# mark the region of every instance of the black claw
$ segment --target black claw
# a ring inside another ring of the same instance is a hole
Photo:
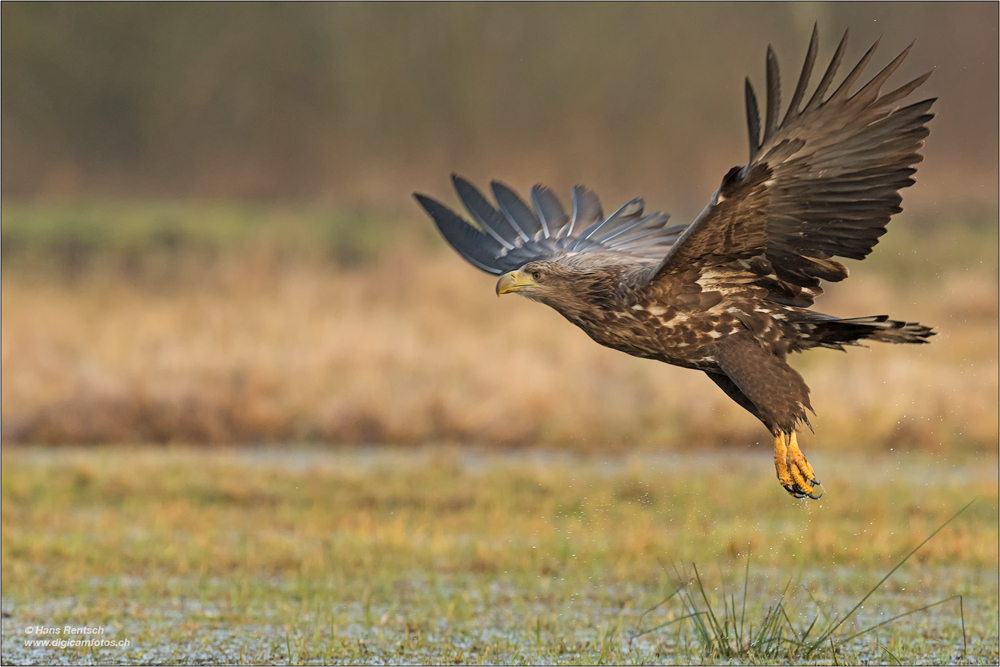
[[[783,486],[787,492],[797,499],[805,498],[805,493],[796,483],[794,486],[790,486],[784,485]]]

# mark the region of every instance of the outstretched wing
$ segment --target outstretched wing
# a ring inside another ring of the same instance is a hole
[[[575,186],[572,191],[573,213],[567,215],[558,199],[549,188],[539,185],[531,187],[531,208],[507,186],[494,180],[491,185],[498,208],[494,207],[472,184],[453,174],[452,179],[459,196],[475,223],[471,224],[443,204],[425,195],[415,194],[416,199],[433,219],[443,236],[466,260],[486,272],[498,275],[517,268],[530,261],[541,259],[556,260],[587,252],[618,253],[625,258],[658,261],[664,257],[687,225],[666,226],[669,216],[658,212],[645,214],[643,199],[634,199],[605,219],[598,196],[585,187]]]
[[[736,264],[756,276],[755,283],[769,290],[772,301],[807,307],[820,292],[820,280],[838,281],[848,277],[847,269],[832,257],[864,259],[874,247],[892,215],[901,211],[899,189],[913,185],[914,165],[923,159],[918,152],[930,130],[925,125],[933,116],[928,113],[934,98],[900,108],[895,105],[928,79],[929,73],[885,94],[880,90],[908,53],[908,47],[855,94],[848,94],[877,48],[873,45],[833,94],[826,96],[842,59],[847,41],[846,31],[827,70],[805,107],[800,110],[817,52],[817,33],[814,29],[805,63],[784,119],[779,123],[780,91],[777,59],[769,46],[767,54],[767,103],[762,124],[754,92],[748,78],[745,90],[750,146],[750,164],[730,170],[709,206],[678,241],[652,277],[653,282],[696,266],[707,268]]]

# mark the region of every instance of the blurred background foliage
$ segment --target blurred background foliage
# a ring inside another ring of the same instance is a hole
[[[880,348],[877,355],[812,355],[795,361],[812,381],[825,447],[995,448],[997,433],[997,283],[998,5],[994,3],[247,3],[1,3],[0,8],[2,87],[3,437],[20,442],[471,442],[506,445],[541,444],[587,448],[751,443],[763,431],[702,377],[601,349],[544,308],[492,296],[492,279],[463,264],[444,244],[410,197],[416,189],[454,203],[447,174],[457,171],[480,184],[497,177],[520,189],[545,181],[565,196],[576,182],[598,190],[608,211],[635,195],[687,222],[702,208],[726,171],[747,159],[743,76],[763,87],[765,45],[775,45],[787,90],[797,76],[814,23],[820,27],[820,60],[824,66],[844,29],[850,28],[849,62],[883,34],[871,73],[916,39],[916,46],[889,85],[935,70],[921,93],[939,98],[920,170],[888,235],[851,280],[832,287],[819,308],[840,316],[882,313],[939,326],[943,335],[925,350]],[[514,393],[500,381],[513,373],[524,385]]]
[[[821,60],[828,59],[844,28],[853,31],[847,60],[856,59],[879,35],[884,35],[874,69],[915,39],[917,46],[894,80],[936,71],[922,92],[940,97],[920,186],[948,199],[995,201],[998,91],[997,6],[992,3],[594,3],[247,3],[5,3],[2,10],[3,197],[71,196],[234,197],[255,199],[323,198],[342,204],[404,204],[413,189],[444,190],[451,170],[479,179],[501,177],[523,186],[540,179],[564,189],[583,179],[616,200],[641,194],[670,205],[674,213],[697,212],[726,169],[746,159],[742,80],[747,74],[761,86],[766,44],[775,45],[788,88],[797,75],[814,22],[821,31]]]

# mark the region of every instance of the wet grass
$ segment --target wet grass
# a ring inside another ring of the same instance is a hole
[[[671,578],[675,590],[661,602],[647,610],[647,614],[668,603],[677,595],[687,614],[630,636],[630,641],[680,622],[690,621],[703,653],[729,660],[747,661],[772,660],[791,662],[806,660],[829,648],[830,654],[835,659],[837,649],[856,639],[903,619],[954,601],[958,602],[962,625],[962,658],[967,654],[968,646],[964,616],[963,596],[959,594],[897,614],[845,637],[837,633],[890,578],[930,541],[974,504],[974,499],[958,511],[909,552],[852,607],[845,613],[834,612],[832,617],[821,620],[821,608],[806,625],[793,623],[785,603],[792,579],[757,619],[747,617],[747,597],[749,589],[750,558],[747,559],[745,577],[743,583],[741,609],[737,609],[736,595],[731,593],[727,600],[723,589],[721,609],[716,610],[707,592],[696,564],[692,564],[693,577],[675,569]],[[898,658],[880,645],[898,665]]]
[[[539,449],[506,454],[455,448],[365,449],[5,448],[2,459],[3,663],[23,663],[491,663],[625,664],[731,662],[762,664],[802,661],[818,664],[997,663],[997,469],[995,457],[814,454],[828,493],[820,502],[790,500],[773,479],[769,452],[691,455],[577,456]],[[108,638],[131,640],[127,648],[78,649],[24,648],[24,627],[66,625],[104,627]],[[865,600],[874,585],[975,495],[976,503],[917,551]],[[863,633],[893,617],[956,596],[962,596]],[[789,650],[805,635],[811,651]]]

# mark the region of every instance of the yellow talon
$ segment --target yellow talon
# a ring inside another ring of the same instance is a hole
[[[796,498],[809,497],[815,499],[821,498],[822,492],[815,492],[815,487],[820,484],[815,478],[813,469],[798,446],[795,432],[787,433],[782,432],[775,436],[775,467],[779,481],[786,490]]]
[[[775,448],[774,461],[777,474],[779,481],[785,489],[790,489],[791,483],[787,462],[787,448],[785,442],[785,433],[779,432],[775,437]]]

